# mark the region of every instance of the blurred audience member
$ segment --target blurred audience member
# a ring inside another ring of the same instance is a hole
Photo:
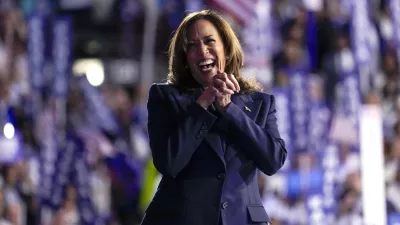
[[[61,207],[57,213],[54,219],[54,225],[76,225],[81,224],[80,221],[80,213],[77,206],[77,202],[76,198],[77,198],[76,188],[73,184],[69,184],[66,188],[64,201],[63,202]]]

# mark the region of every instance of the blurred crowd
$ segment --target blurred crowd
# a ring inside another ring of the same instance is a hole
[[[309,69],[312,78],[310,92],[311,98],[322,100],[332,114],[329,131],[333,133],[335,118],[340,117],[341,109],[339,105],[343,104],[343,95],[352,94],[345,91],[341,85],[345,79],[342,74],[348,64],[357,64],[354,52],[355,44],[352,36],[351,11],[347,10],[340,1],[325,1],[321,10],[314,14],[310,15],[304,7],[287,3],[291,1],[277,1],[274,7],[274,19],[278,21],[277,34],[281,43],[274,54],[273,61],[275,83],[273,88],[289,86],[291,77],[284,72],[286,67],[305,67]],[[372,26],[366,31],[370,38],[372,53],[368,61],[368,68],[366,72],[360,73],[359,84],[362,104],[372,104],[381,106],[383,120],[384,148],[385,170],[386,202],[388,218],[398,214],[400,209],[398,197],[400,193],[399,184],[399,133],[399,64],[398,48],[394,40],[394,26],[388,1],[370,1],[370,19]],[[307,198],[312,189],[322,185],[320,165],[324,163],[320,154],[311,151],[305,152],[292,152],[292,160],[287,172],[271,177],[260,176],[265,180],[260,182],[261,190],[265,197],[265,205],[276,224],[310,224],[310,211],[307,205]],[[316,147],[324,151],[329,151],[335,147],[337,167],[332,175],[334,198],[333,217],[323,221],[329,224],[363,224],[362,215],[362,196],[360,154],[360,148],[347,136],[353,136],[352,132],[348,132],[346,125],[342,123],[338,130],[342,135],[330,134],[328,147],[322,146]],[[312,63],[309,41],[309,22],[310,16],[314,17],[316,33],[316,56]],[[286,13],[291,6],[295,13]],[[317,119],[312,116],[311,120]]]
[[[43,224],[71,225],[78,224],[138,224],[157,187],[160,176],[152,165],[151,154],[148,144],[146,126],[146,100],[148,88],[137,84],[122,85],[106,84],[99,87],[82,86],[80,78],[74,77],[69,83],[68,97],[61,99],[45,91],[39,94],[31,86],[27,55],[27,32],[25,16],[17,9],[1,9],[0,18],[0,127],[4,127],[0,136],[0,225]],[[283,0],[272,1],[273,39],[274,43],[270,53],[273,79],[265,88],[267,92],[290,88],[291,77],[286,68],[303,68],[310,79],[310,97],[322,104],[330,113],[327,123],[330,128],[342,98],[340,86],[343,66],[354,61],[350,21],[351,15],[338,0],[321,1],[323,7],[312,14],[300,1]],[[376,47],[370,59],[370,66],[360,82],[361,103],[381,105],[383,118],[385,170],[387,216],[400,213],[400,81],[399,58],[394,39],[394,27],[387,1],[373,0],[371,4],[371,21],[373,25],[368,33]],[[307,202],[309,193],[321,187],[324,174],[320,170],[322,162],[320,152],[332,150],[317,144],[316,151],[289,149],[290,161],[281,172],[271,177],[259,174],[259,185],[266,209],[274,224],[309,224],[310,212]],[[362,224],[361,179],[359,147],[351,140],[341,137],[335,139],[335,145],[326,144],[337,153],[333,186],[335,206],[330,213],[338,225]],[[174,23],[167,19],[169,7],[160,14],[156,53],[158,70],[166,72],[155,76],[157,82],[165,78],[167,69],[167,57],[165,53],[168,42],[167,38],[174,28]],[[245,35],[229,14],[224,14],[233,25],[242,39]],[[107,128],[106,124],[108,119],[118,127],[117,131]],[[310,38],[310,16],[314,22],[314,38]],[[107,110],[111,112],[104,117],[96,115]],[[309,46],[314,43],[315,50]],[[326,134],[328,143],[330,135]]]

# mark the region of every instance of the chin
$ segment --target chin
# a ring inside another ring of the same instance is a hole
[[[210,85],[214,82],[212,82],[213,78],[216,74],[217,73],[209,75],[207,76],[208,80],[207,78],[204,83],[208,84],[206,85]]]
[[[203,86],[205,87],[210,85],[211,83],[212,85],[212,78],[218,73],[215,71],[211,71],[207,73],[203,73],[197,74],[197,78],[195,78],[199,84],[200,83]]]

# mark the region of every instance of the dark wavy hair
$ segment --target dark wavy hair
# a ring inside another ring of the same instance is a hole
[[[225,72],[228,74],[233,74],[237,80],[240,86],[241,92],[261,91],[263,86],[254,79],[246,79],[240,75],[240,68],[243,66],[244,58],[243,52],[239,41],[237,37],[228,22],[225,21],[221,15],[211,10],[202,10],[202,11],[190,13],[183,20],[175,32],[171,40],[168,53],[169,57],[169,72],[167,80],[167,83],[176,85],[179,88],[184,90],[201,86],[192,76],[188,67],[187,57],[186,53],[188,41],[188,34],[191,27],[195,22],[201,19],[207,20],[215,26],[223,42],[225,49],[225,53],[228,57],[226,64]]]

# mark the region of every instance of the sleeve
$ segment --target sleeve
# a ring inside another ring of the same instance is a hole
[[[148,126],[150,146],[153,158],[154,165],[159,172],[164,175],[169,175],[175,178],[179,173],[188,163],[193,154],[205,137],[217,118],[212,114],[193,101],[185,111],[179,111],[177,107],[173,107],[176,103],[172,95],[164,94],[158,84],[153,84],[150,89],[149,93],[149,97],[147,105],[148,111]]]
[[[287,156],[284,140],[280,137],[277,125],[276,111],[275,107],[274,98],[272,95],[265,95],[263,102],[264,105],[268,100],[266,98],[269,98],[270,105],[269,109],[260,110],[260,113],[265,115],[259,115],[259,116],[266,118],[263,123],[259,125],[247,116],[238,106],[231,102],[224,114],[225,122],[228,127],[227,132],[228,136],[234,141],[234,145],[241,151],[251,160],[254,162],[257,168],[267,175],[274,175],[283,165]]]

